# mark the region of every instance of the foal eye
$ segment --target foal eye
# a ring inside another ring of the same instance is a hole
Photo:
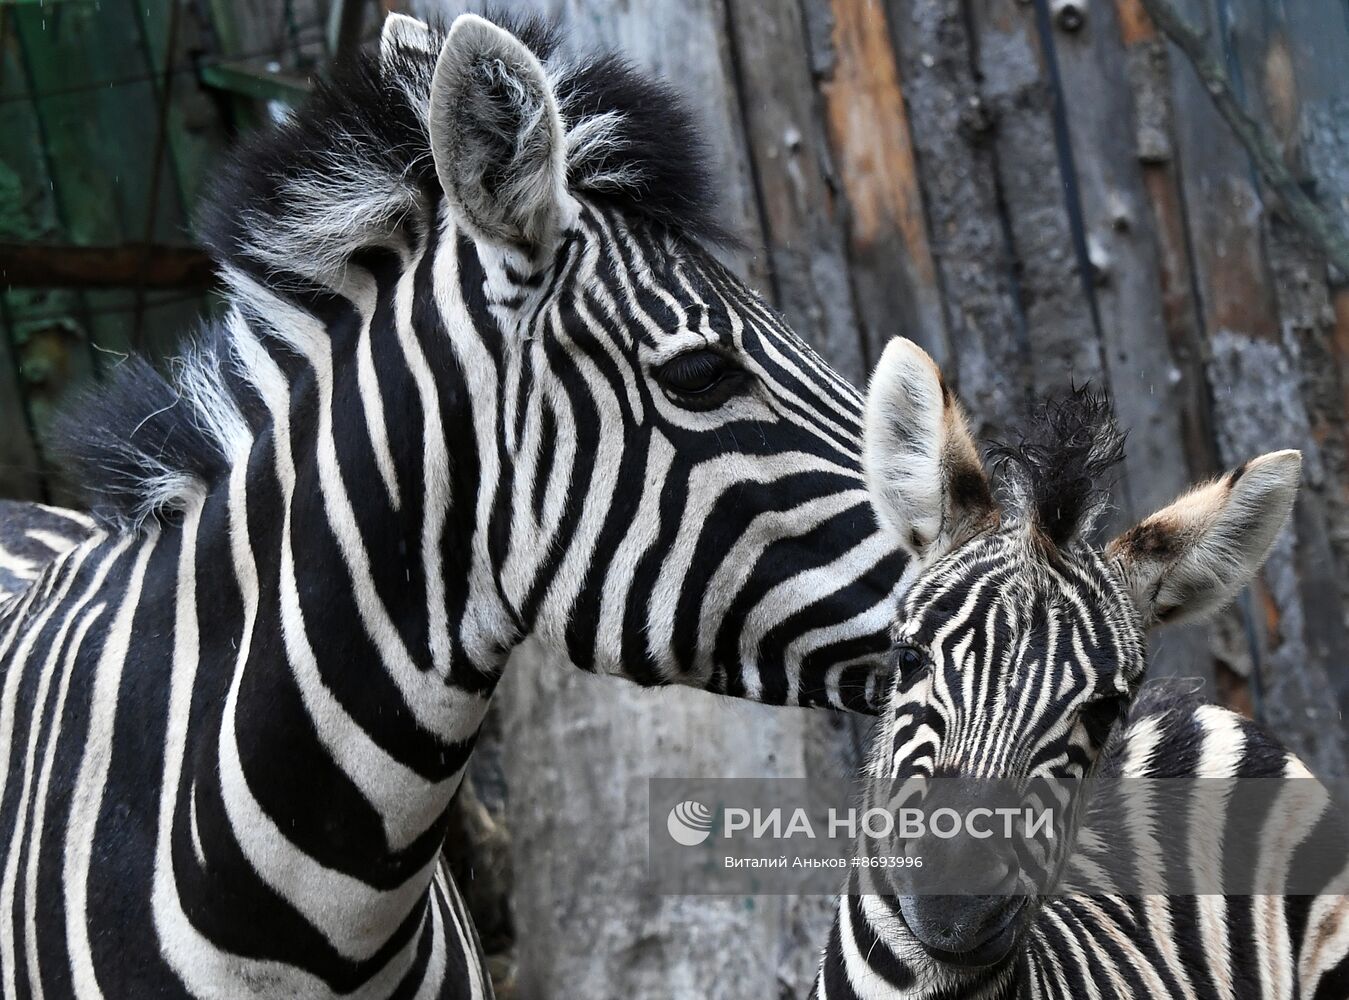
[[[725,401],[744,381],[746,373],[724,354],[710,349],[700,349],[681,354],[659,366],[653,373],[656,380],[675,400],[695,409],[708,409]]]
[[[895,647],[894,652],[894,661],[895,665],[903,676],[908,676],[925,668],[928,662],[928,658],[924,651],[912,645],[902,644]]]

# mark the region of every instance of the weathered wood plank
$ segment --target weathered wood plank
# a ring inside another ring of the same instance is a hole
[[[950,355],[938,279],[929,240],[916,160],[894,52],[890,46],[885,9],[879,4],[836,0],[828,5],[828,17],[815,17],[816,30],[829,25],[828,39],[814,39],[812,51],[829,54],[820,76],[840,197],[846,200],[851,268],[869,358],[875,359],[889,337],[900,332],[923,345],[941,365]]]
[[[1173,388],[1181,423],[1180,431],[1189,468],[1198,478],[1215,474],[1220,470],[1209,416],[1210,404],[1203,364],[1204,344],[1189,255],[1188,238],[1173,140],[1174,120],[1168,51],[1138,0],[1116,0],[1120,39],[1125,48],[1128,82],[1132,95],[1134,149],[1142,174],[1156,245],[1163,322],[1170,344],[1170,354],[1180,376]]]
[[[1328,349],[1334,325],[1325,261],[1275,198],[1265,221],[1266,247],[1280,323],[1283,350],[1290,360],[1293,384],[1306,424],[1303,447],[1305,472],[1297,519],[1296,571],[1307,653],[1328,678],[1342,717],[1349,713],[1349,673],[1341,669],[1349,659],[1349,582],[1335,554],[1335,518],[1343,531],[1345,511],[1338,490],[1325,491],[1327,475],[1345,481],[1346,430],[1331,401],[1341,394],[1340,374],[1327,364],[1334,357]],[[1302,21],[1291,21],[1283,7],[1249,0],[1228,0],[1224,38],[1239,90],[1246,103],[1283,146],[1284,161],[1316,187],[1303,138],[1316,141],[1322,134],[1305,115],[1305,101],[1312,99],[1322,106],[1339,94],[1349,96],[1349,83],[1330,78],[1324,69],[1310,64],[1305,57],[1313,52],[1326,59],[1349,60],[1349,37],[1343,17],[1302,15]],[[1319,156],[1332,167],[1327,190],[1333,191],[1335,157],[1318,148]],[[1349,751],[1340,728],[1340,751]],[[1304,37],[1310,29],[1323,38]],[[1349,155],[1349,147],[1340,148],[1341,156]],[[1335,199],[1326,206],[1334,213]]]
[[[1075,233],[1073,211],[1075,178],[1054,119],[1056,97],[1049,60],[1053,55],[1042,48],[1036,6],[1012,0],[982,0],[969,6],[975,37],[975,65],[981,80],[981,97],[994,124],[992,136],[1002,208],[1005,212],[1032,362],[1029,384],[1038,395],[1063,391],[1072,381],[1103,380],[1104,366],[1096,329],[1092,291],[1084,273],[1088,263],[1080,258],[1081,233]]]
[[[1000,197],[991,136],[994,125],[975,79],[973,44],[960,0],[889,0],[886,12],[908,112],[939,285],[943,292],[949,355],[946,368],[983,437],[1006,431],[1024,407],[1030,360]]]

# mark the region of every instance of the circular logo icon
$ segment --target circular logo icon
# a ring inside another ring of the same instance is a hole
[[[707,840],[710,835],[712,826],[712,813],[704,804],[693,800],[687,800],[672,807],[667,819],[667,830],[674,841],[683,846],[689,847],[698,845]]]

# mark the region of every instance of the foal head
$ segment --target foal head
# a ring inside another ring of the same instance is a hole
[[[1200,619],[1228,602],[1261,566],[1292,508],[1301,460],[1294,450],[1264,455],[1184,496],[1102,546],[1091,533],[1106,505],[1109,473],[1122,457],[1122,440],[1103,397],[1084,390],[1043,406],[1018,445],[998,449],[1004,499],[998,503],[956,403],[931,360],[910,342],[896,340],[885,351],[871,384],[866,417],[865,474],[880,516],[914,557],[892,633],[895,680],[868,769],[871,805],[899,808],[920,805],[928,818],[945,806],[968,818],[972,809],[1051,804],[1052,825],[1039,837],[1006,837],[986,813],[951,839],[927,834],[907,848],[924,859],[923,884],[945,886],[944,893],[916,891],[917,877],[898,875],[873,890],[896,898],[899,917],[928,956],[948,966],[988,966],[1008,955],[1032,911],[1027,895],[1052,887],[1070,850],[1085,797],[1078,793],[1100,759],[1107,737],[1136,694],[1145,671],[1145,632],[1156,623]]]

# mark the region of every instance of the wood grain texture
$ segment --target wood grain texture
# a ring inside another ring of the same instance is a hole
[[[885,11],[881,4],[836,0],[828,8],[830,63],[819,84],[826,110],[833,158],[837,165],[840,196],[848,211],[852,267],[871,358],[876,358],[890,337],[901,333],[920,343],[942,364],[950,356],[936,271],[931,251],[917,165],[896,59],[890,45]]]
[[[945,369],[983,436],[1006,432],[1024,408],[1030,361],[998,179],[992,139],[996,124],[979,89],[974,62],[974,45],[960,0],[891,0],[886,4],[887,24],[903,86],[928,224],[949,345]]]

